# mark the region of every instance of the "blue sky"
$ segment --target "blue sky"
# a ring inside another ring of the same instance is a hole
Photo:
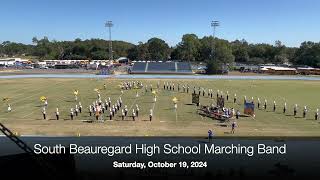
[[[105,20],[112,20],[115,24],[113,28],[113,39],[128,41],[134,43],[141,41],[145,42],[152,37],[160,37],[173,46],[181,40],[181,36],[186,33],[194,33],[200,37],[213,34],[209,22],[214,19],[220,21],[221,25],[217,30],[216,36],[229,40],[244,39],[251,43],[265,43],[274,44],[274,40],[281,40],[286,46],[299,46],[301,42],[308,40],[320,42],[320,0],[314,0],[103,0],[8,0],[0,0],[0,42],[7,40],[25,43],[30,43],[33,36],[39,37],[48,36],[50,40],[71,40],[78,37],[82,39],[99,38],[107,39],[107,30],[104,26]]]

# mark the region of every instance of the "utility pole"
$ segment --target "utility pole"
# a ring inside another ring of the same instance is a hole
[[[113,25],[112,21],[108,21],[105,23],[105,27],[108,27],[109,31],[109,60],[113,60],[113,55],[112,46],[111,31],[111,27],[113,27]]]

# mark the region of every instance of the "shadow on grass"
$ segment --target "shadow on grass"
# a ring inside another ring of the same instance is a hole
[[[206,141],[204,140],[199,140],[198,143],[200,143],[205,144],[210,143],[212,142],[209,142],[208,137],[204,139],[206,139]],[[212,141],[212,140],[211,139],[211,141]]]
[[[119,95],[117,96],[121,95],[117,93],[111,93],[107,95],[113,95],[111,96],[115,95]]]
[[[174,108],[164,108],[166,109],[162,109],[165,110],[174,110]]]
[[[228,127],[228,125],[226,124],[217,124],[217,126],[224,127]]]
[[[152,101],[144,101],[141,103],[155,103]]]
[[[86,99],[90,99],[97,100],[97,98],[94,98],[90,97]],[[73,102],[75,102],[74,100]],[[72,102],[72,101],[71,100],[71,102]]]
[[[317,121],[313,118],[308,118],[305,120],[315,121]]]
[[[91,120],[82,120],[82,122],[87,123],[93,123],[95,121]]]

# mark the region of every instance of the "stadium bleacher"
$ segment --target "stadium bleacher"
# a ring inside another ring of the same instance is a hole
[[[177,64],[177,71],[180,72],[189,72],[191,70],[191,66],[190,63],[182,62],[178,63]]]
[[[135,63],[134,64],[134,65],[132,69],[132,71],[134,71],[136,73],[144,73],[146,69],[146,63],[142,62],[137,62]]]
[[[193,73],[191,67],[190,63],[184,62],[135,62],[133,66],[131,72],[133,74],[191,74]]]

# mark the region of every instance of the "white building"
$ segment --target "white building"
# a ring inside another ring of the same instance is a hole
[[[30,61],[26,59],[16,58],[3,58],[5,59],[0,59],[0,65],[5,66],[14,66],[18,64],[26,64],[30,62]]]

